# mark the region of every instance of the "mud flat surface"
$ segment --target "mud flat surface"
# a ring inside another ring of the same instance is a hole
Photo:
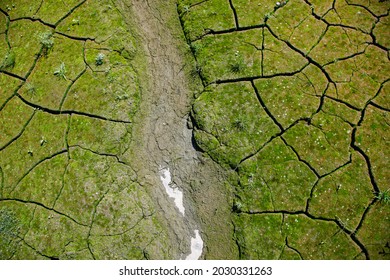
[[[136,119],[136,127],[135,131],[137,146],[135,151],[137,163],[134,167],[150,188],[167,221],[167,225],[173,233],[172,237],[178,247],[174,249],[178,258],[198,256],[207,257],[209,253],[211,258],[228,258],[233,256],[234,246],[232,235],[232,224],[230,220],[229,198],[227,188],[223,185],[226,180],[221,169],[212,161],[196,151],[193,145],[192,130],[188,128],[189,114],[194,96],[194,91],[202,89],[200,81],[189,81],[189,74],[194,67],[191,63],[191,57],[183,35],[177,14],[175,1],[130,1],[137,22],[148,59],[148,78],[142,80],[149,82],[144,84],[139,123]],[[173,199],[169,197],[162,186],[165,177],[173,188],[179,188],[179,192],[171,188],[171,195],[178,194],[177,200],[184,200],[174,207]],[[218,244],[208,245],[208,235],[219,240]],[[190,254],[189,248],[192,242],[197,249],[197,253]],[[200,254],[199,248],[204,243],[204,254]]]

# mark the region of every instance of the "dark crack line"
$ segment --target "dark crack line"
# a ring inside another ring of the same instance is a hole
[[[343,168],[352,163],[352,155],[350,152],[349,156],[349,160],[343,164],[337,167],[329,172],[324,174],[319,177],[319,179],[323,178],[332,174]]]
[[[243,259],[243,250],[239,241],[237,234],[237,228],[235,223],[233,222],[232,221],[233,229],[233,234],[235,243],[237,247],[239,258],[239,259]]]
[[[66,98],[71,88],[82,75],[86,72],[87,68],[88,67],[84,67],[84,69],[77,75],[75,79],[71,80],[71,82],[66,89],[64,94],[60,102],[59,107],[59,111],[61,111]]]
[[[14,78],[18,79],[24,82],[26,81],[26,78],[24,78],[18,75],[11,72],[9,72],[3,69],[0,69],[0,73],[2,73]]]
[[[26,81],[31,74],[35,67],[39,59],[43,56],[44,56],[44,46],[42,45],[39,51],[36,55],[36,59],[34,59],[33,63],[29,70],[27,72],[25,76],[25,81],[23,82],[27,82]]]
[[[371,105],[376,108],[387,112],[390,112],[390,109],[388,108],[386,108],[378,104],[373,101],[370,101],[370,105]]]
[[[8,103],[8,102],[12,101],[10,100],[16,96],[16,90],[13,94],[8,97],[0,107],[0,113]],[[20,89],[21,85],[19,87],[18,85],[18,89]]]
[[[11,49],[11,45],[9,39],[10,20],[10,17],[7,12],[6,12],[0,8],[0,12],[1,12],[5,15],[6,19],[6,28],[4,34],[5,32],[5,40],[7,44],[7,46],[9,50]]]
[[[228,29],[220,30],[214,30],[210,28],[205,29],[205,33],[192,40],[192,42],[195,42],[202,39],[207,36],[214,35],[227,34],[237,32],[242,32],[250,30],[259,29],[265,27],[265,24],[259,24],[257,25],[253,25],[240,27],[236,27]]]
[[[46,22],[39,18],[34,17],[24,16],[25,17],[21,17],[12,19],[9,20],[12,22],[23,20],[28,20],[33,22],[37,22],[41,23],[41,24],[49,27],[50,28],[54,29],[56,26],[50,23]]]
[[[335,59],[332,61],[330,61],[322,65],[322,67],[325,67],[332,64],[342,61],[350,59],[360,55],[366,54],[365,53],[368,46],[367,44],[365,48],[363,51],[354,53],[350,55],[343,57]]]
[[[350,157],[348,161],[342,165],[339,166],[333,170],[318,177],[316,181],[313,185],[311,189],[309,197],[306,202],[305,212],[309,212],[310,204],[313,197],[313,195],[317,186],[321,179],[326,177],[344,168],[352,163],[352,154],[350,154]]]
[[[101,156],[110,157],[114,158],[117,162],[131,168],[131,167],[128,163],[121,160],[118,155],[109,153],[99,152],[83,146],[78,144],[74,144],[76,145],[70,145],[69,148],[79,148],[83,150],[85,150],[97,155]]]
[[[239,27],[239,23],[238,19],[237,12],[233,4],[232,0],[229,0],[229,4],[231,9],[233,13],[235,23],[236,29],[237,29],[241,28]]]
[[[37,104],[35,104],[27,100],[21,95],[19,93],[15,94],[27,105],[33,108],[38,109],[44,112],[55,115],[63,115],[61,114],[67,115],[74,114],[102,120],[119,123],[124,123],[128,124],[133,122],[130,121],[122,120],[108,118],[103,116],[92,114],[90,113],[73,110],[58,110],[47,108]]]
[[[55,34],[58,34],[67,38],[77,41],[82,41],[84,42],[90,40],[88,41],[93,41],[97,40],[95,38],[87,37],[80,37],[67,34],[59,31],[55,31]]]
[[[325,114],[336,117],[337,118],[348,124],[351,128],[353,128],[358,124],[353,123],[346,119],[342,116],[335,113],[329,112],[328,111],[323,109],[322,107],[320,110],[321,111]]]
[[[51,256],[47,255],[42,252],[38,250],[30,244],[23,238],[19,237],[24,244],[29,248],[39,255],[48,259],[54,260],[58,260],[60,258],[57,256]]]
[[[203,0],[198,2],[197,2],[190,5],[189,8],[193,8],[194,7],[202,4],[209,1],[210,0]]]
[[[355,111],[361,112],[362,110],[362,109],[351,104],[341,99],[328,95],[326,95],[326,98],[328,98],[334,101],[342,104]]]
[[[346,0],[344,1],[348,4],[346,5],[358,7],[362,8],[372,15],[374,17],[377,19],[381,16],[376,15],[374,12],[373,12],[367,7],[363,5],[354,3],[350,3],[350,1],[349,0]]]
[[[305,0],[303,1],[312,8],[311,11],[312,11],[312,15],[318,20],[321,21],[330,27],[339,27],[347,29],[358,31],[365,34],[370,34],[359,28],[352,26],[347,25],[340,23],[331,23],[326,20],[325,17],[330,11],[334,10],[337,16],[340,18],[340,17],[335,7],[335,0],[333,1],[332,6],[328,11],[326,11],[324,15],[320,16],[315,13],[313,8],[312,7],[314,7],[309,1]]]
[[[365,219],[371,208],[376,202],[377,204],[379,200],[376,196],[369,204],[366,208],[362,215],[361,219],[360,219],[359,223],[354,231],[356,235],[358,233],[362,226],[365,220]]]
[[[20,137],[21,137],[27,127],[35,115],[36,111],[35,109],[27,121],[23,126],[21,130],[20,130],[18,134],[11,139],[5,144],[1,147],[0,148],[0,152],[6,148],[10,145]]]
[[[247,160],[258,154],[261,150],[265,147],[276,138],[280,137],[290,129],[296,125],[301,122],[309,123],[310,121],[310,119],[306,118],[300,118],[296,120],[292,123],[292,124],[282,131],[279,132],[274,135],[273,135],[262,145],[254,152],[245,157],[238,163],[237,167]]]
[[[53,208],[47,206],[40,202],[28,200],[24,200],[19,198],[10,198],[2,197],[4,198],[0,198],[0,202],[3,201],[10,201],[36,205],[50,211],[52,211],[59,215],[63,216],[69,219],[75,223],[81,226],[88,227],[88,225],[83,223],[79,222],[72,217]]]
[[[266,27],[273,37],[287,45],[290,49],[299,54],[309,62],[309,64],[311,64],[315,66],[324,74],[328,81],[330,83],[334,84],[335,88],[337,89],[336,83],[332,80],[329,74],[318,62],[313,59],[308,55],[303,52],[303,51],[296,47],[288,41],[282,39],[278,37],[270,27],[269,25],[266,25]]]
[[[335,218],[336,219],[327,218],[319,216],[318,217],[313,215],[306,211],[289,211],[285,210],[269,211],[255,211],[252,210],[248,211],[242,211],[238,212],[241,214],[254,215],[275,214],[299,215],[303,215],[313,220],[316,220],[335,223],[343,232],[349,236],[352,240],[361,250],[365,256],[368,261],[370,258],[368,251],[358,238],[356,237],[356,233],[346,228],[342,222],[339,219]]]
[[[304,260],[304,259],[301,253],[296,249],[289,245],[288,241],[288,237],[286,235],[285,239],[285,243],[286,247],[290,249],[299,255],[300,259],[303,260]]]
[[[365,160],[368,170],[370,181],[375,193],[379,193],[380,191],[375,179],[372,169],[372,165],[370,160],[368,156],[360,147],[356,145],[355,140],[356,142],[356,135],[357,127],[356,127],[352,129],[351,142],[350,146],[361,155],[362,155]]]
[[[256,95],[257,99],[259,102],[261,106],[268,116],[268,117],[272,119],[273,123],[280,129],[280,132],[286,131],[285,130],[283,127],[276,119],[271,113],[267,107],[262,99],[260,94],[252,79],[251,84],[252,86]]]
[[[295,71],[289,72],[285,72],[277,73],[269,75],[260,75],[248,77],[244,77],[228,79],[222,79],[224,80],[219,79],[215,81],[210,83],[211,84],[219,84],[232,83],[239,82],[252,81],[262,79],[268,79],[276,77],[288,77],[293,76],[301,72],[308,66],[310,65],[307,62],[304,66],[299,69]]]
[[[57,26],[64,20],[69,16],[78,8],[87,1],[85,0],[83,0],[77,4],[72,8],[62,17],[53,25]]]
[[[306,54],[308,56],[315,47],[319,45],[319,44],[322,40],[328,31],[330,26],[326,25],[325,29],[318,38],[317,40],[309,50]]]
[[[61,187],[53,203],[52,208],[54,208],[58,200],[61,195],[63,190],[65,187],[65,180],[66,174],[68,170],[70,164],[70,160],[68,157],[68,160],[63,172],[61,180]]]
[[[4,197],[3,196],[4,183],[5,181],[4,177],[4,173],[2,168],[0,165],[0,178],[1,176],[0,185],[0,198]]]
[[[32,170],[33,170],[42,163],[46,161],[50,160],[55,157],[62,154],[67,152],[67,150],[60,150],[60,151],[45,157],[40,160],[31,166],[19,179],[10,190],[9,195],[13,193],[14,191],[25,177],[29,175]]]
[[[284,143],[284,144],[292,150],[297,157],[299,161],[303,163],[314,173],[317,178],[319,178],[321,177],[319,173],[305,160],[301,158],[299,154],[292,145],[289,144],[283,137],[284,136],[280,136],[280,138]]]
[[[94,222],[95,222],[95,218],[97,210],[97,208],[108,192],[109,192],[110,188],[107,188],[106,192],[95,202],[90,225],[89,224],[89,229],[87,237],[87,243],[88,249],[91,254],[93,259],[96,260],[96,258],[93,252],[92,245],[90,239],[93,226]]]
[[[44,1],[45,0],[41,0],[39,5],[37,9],[36,10],[33,15],[35,16],[40,10]]]

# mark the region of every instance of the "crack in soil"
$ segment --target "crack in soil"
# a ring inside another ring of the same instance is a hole
[[[357,106],[352,100],[344,100],[342,94],[344,84],[353,84],[353,78],[359,75],[359,59],[369,57],[370,48],[386,51],[389,60],[389,49],[380,43],[374,33],[375,28],[381,19],[389,15],[389,7],[385,12],[378,15],[370,9],[370,5],[353,4],[346,0],[347,5],[362,8],[372,16],[370,29],[365,30],[355,23],[345,22],[341,13],[339,3],[333,2],[323,15],[316,13],[314,6],[310,1],[305,0],[303,6],[309,5],[310,9],[307,16],[293,26],[290,36],[281,35],[278,26],[274,27],[271,18],[275,16],[283,6],[276,5],[273,11],[265,15],[264,22],[257,25],[239,26],[240,16],[234,6],[235,1],[229,0],[225,5],[229,7],[236,27],[216,30],[209,28],[210,22],[205,23],[202,33],[194,38],[187,21],[191,22],[190,14],[198,12],[190,10],[193,6],[186,7],[178,6],[181,24],[194,58],[198,65],[202,57],[197,51],[197,46],[202,46],[202,40],[208,37],[217,38],[223,34],[235,34],[248,30],[258,29],[262,35],[261,49],[252,43],[245,42],[261,52],[259,64],[259,70],[240,75],[227,75],[222,73],[224,69],[219,69],[223,77],[209,78],[205,72],[209,70],[213,74],[213,66],[205,65],[211,68],[206,70],[199,66],[197,72],[202,80],[203,85],[210,87],[221,84],[232,84],[240,82],[250,82],[258,100],[258,105],[263,108],[268,116],[280,130],[254,151],[243,157],[236,166],[231,166],[233,171],[238,172],[240,165],[255,156],[275,138],[280,138],[286,146],[292,150],[299,161],[309,168],[316,177],[316,181],[311,189],[310,195],[306,202],[305,211],[291,212],[286,210],[272,211],[247,211],[246,214],[304,214],[309,218],[336,223],[340,230],[344,231],[361,250],[366,259],[370,259],[370,255],[365,243],[357,239],[357,233],[362,227],[371,208],[378,202],[376,198],[372,199],[364,209],[359,222],[355,230],[346,229],[339,218],[316,217],[309,213],[310,203],[319,180],[326,177],[352,163],[352,156],[351,151],[355,151],[364,158],[367,168],[368,174],[374,194],[378,195],[380,191],[374,173],[373,163],[368,153],[361,147],[356,139],[357,132],[362,125],[369,105],[386,113],[390,111],[386,106],[377,104],[374,100],[380,93],[388,79],[378,79],[379,89],[362,104]],[[352,131],[350,135],[351,139],[348,146],[349,160],[324,173],[317,171],[311,161],[300,155],[301,150],[293,143],[289,143],[283,135],[301,121],[319,130],[330,148],[335,149],[327,135],[327,131],[311,121],[322,114],[335,116],[351,127]],[[308,117],[300,118],[285,128],[281,124],[266,105],[268,100],[264,99],[255,84],[256,80],[264,80],[276,77],[283,77],[296,76],[302,72],[314,90],[315,96],[320,98],[317,110]],[[301,68],[293,71],[277,71],[273,73],[264,75],[264,28],[268,31],[274,39],[283,44],[292,52],[299,55],[307,61]],[[351,53],[343,53],[333,60],[327,61],[322,61],[314,55],[309,55],[316,47],[326,43],[325,36],[331,36],[331,29],[339,32],[346,37],[347,42],[351,47]],[[307,52],[291,41],[291,37],[300,25],[309,17],[325,25],[324,29],[314,43]],[[337,113],[328,112],[323,107],[330,101],[343,105],[361,115],[357,122],[352,122]],[[313,67],[319,70],[326,79],[327,83],[326,87],[320,94],[316,89],[314,84],[303,70]],[[352,61],[354,67],[349,78],[339,79],[332,68],[337,63],[343,63]],[[366,40],[355,44],[352,32],[359,34]],[[242,256],[242,247],[246,246],[236,239],[239,255]],[[197,123],[196,115],[193,115],[194,125],[198,130],[202,130]],[[215,153],[213,147],[205,151],[211,156]],[[290,247],[286,237],[285,246],[295,251],[302,257],[298,251]],[[209,136],[219,140],[219,131]],[[359,91],[358,86],[350,85],[353,90]],[[233,212],[242,212],[233,205]],[[325,17],[332,14],[337,19]],[[193,46],[194,41],[199,45]],[[214,65],[219,65],[218,60]]]

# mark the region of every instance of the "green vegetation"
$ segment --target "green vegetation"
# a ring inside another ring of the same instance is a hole
[[[96,55],[95,62],[96,66],[99,66],[103,64],[103,62],[105,55],[102,53],[98,53],[97,57]]]
[[[15,64],[15,55],[12,51],[8,51],[10,52],[7,52],[4,58],[4,59],[0,65],[0,70],[11,68],[12,69]]]
[[[390,204],[390,189],[387,190],[382,192],[379,192],[376,196],[377,199],[381,202],[385,203]]]
[[[8,209],[4,208],[0,208],[0,259],[4,259],[10,256],[14,253],[15,247],[15,242],[17,241],[19,232],[19,222],[12,211]]]
[[[171,71],[177,66],[167,69],[175,79],[187,72],[191,90],[195,91],[191,112],[194,141],[207,158],[201,157],[202,179],[191,180],[189,192],[198,205],[193,209],[202,223],[202,232],[208,249],[204,258],[277,259],[389,259],[390,198],[389,147],[390,103],[389,80],[389,1],[329,0],[254,1],[250,0],[176,0],[179,17],[188,45],[187,56],[194,56],[180,71]],[[179,64],[167,53],[147,56],[136,26],[131,3],[124,0],[81,1],[17,1],[10,4],[0,3],[0,259],[169,259],[183,251],[184,245],[175,244],[177,232],[169,227],[161,207],[155,182],[144,169],[146,165],[134,156],[144,154],[136,150],[144,139],[135,133],[151,128],[163,136],[155,142],[165,159],[164,139],[158,116],[144,127],[144,118],[155,104],[149,96],[142,96],[145,91],[154,91],[153,85],[162,85],[162,91],[168,91],[164,83],[153,83],[158,71],[148,71],[146,64]],[[211,159],[227,171],[222,175],[203,164]],[[162,106],[163,113],[184,116],[186,110]],[[205,191],[203,179],[208,177],[217,187]],[[161,49],[174,42],[159,42]],[[158,10],[160,20],[167,16]],[[178,87],[178,95],[186,91]],[[153,142],[148,137],[146,146]]]
[[[53,74],[59,78],[62,79],[67,80],[65,73],[66,75],[66,69],[65,64],[66,63],[62,62],[59,67],[55,70]]]
[[[39,34],[39,39],[42,46],[44,55],[46,55],[47,56],[49,52],[53,47],[54,45],[54,41],[52,37],[53,34],[50,32],[46,32]]]
[[[215,161],[234,173],[229,182],[234,190],[234,197],[231,201],[232,217],[235,227],[234,235],[241,254],[240,258],[251,259],[388,259],[390,255],[388,250],[390,221],[389,208],[389,110],[388,87],[389,78],[388,33],[384,28],[388,25],[390,5],[388,1],[263,1],[259,4],[252,0],[210,1],[179,0],[178,11],[190,49],[202,70],[199,74],[204,84],[204,91],[197,96],[192,108],[195,141],[199,147]]]

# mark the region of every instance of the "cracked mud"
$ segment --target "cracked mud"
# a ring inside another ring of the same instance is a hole
[[[189,194],[190,182],[196,182],[203,177],[197,166],[202,156],[193,149],[187,122],[191,99],[191,93],[186,84],[184,56],[176,46],[185,46],[184,39],[171,32],[182,34],[174,3],[161,9],[156,2],[130,1],[66,1],[52,7],[53,1],[43,0],[28,4],[1,4],[0,55],[2,59],[0,69],[1,94],[0,99],[0,176],[0,217],[3,228],[0,259],[176,259],[189,257],[194,237],[199,244],[201,230]],[[159,166],[170,167],[173,182],[183,188],[186,211],[185,220],[167,195],[159,178]],[[163,23],[170,19],[175,26],[171,30]],[[202,253],[198,249],[195,253],[197,259]],[[160,40],[166,40],[166,45],[162,47]]]
[[[144,0],[66,1],[41,0],[28,3],[19,1],[9,4],[0,1],[0,259],[181,259],[190,258],[225,259],[390,259],[389,154],[389,38],[388,33],[390,1],[333,0],[325,1],[290,0],[280,1],[226,0]],[[185,216],[168,195],[160,178],[162,169],[170,171],[171,183],[182,191]]]
[[[235,238],[240,258],[249,259],[389,259],[389,203],[385,198],[389,192],[388,154],[389,150],[389,104],[388,100],[389,64],[389,36],[383,28],[388,25],[389,1],[313,1],[301,0],[279,1],[223,0],[181,0],[177,6],[185,36],[197,63],[194,74],[201,77],[204,90],[198,94],[192,109],[195,139],[198,146],[216,162],[235,173],[229,181],[235,189],[232,211]]]

